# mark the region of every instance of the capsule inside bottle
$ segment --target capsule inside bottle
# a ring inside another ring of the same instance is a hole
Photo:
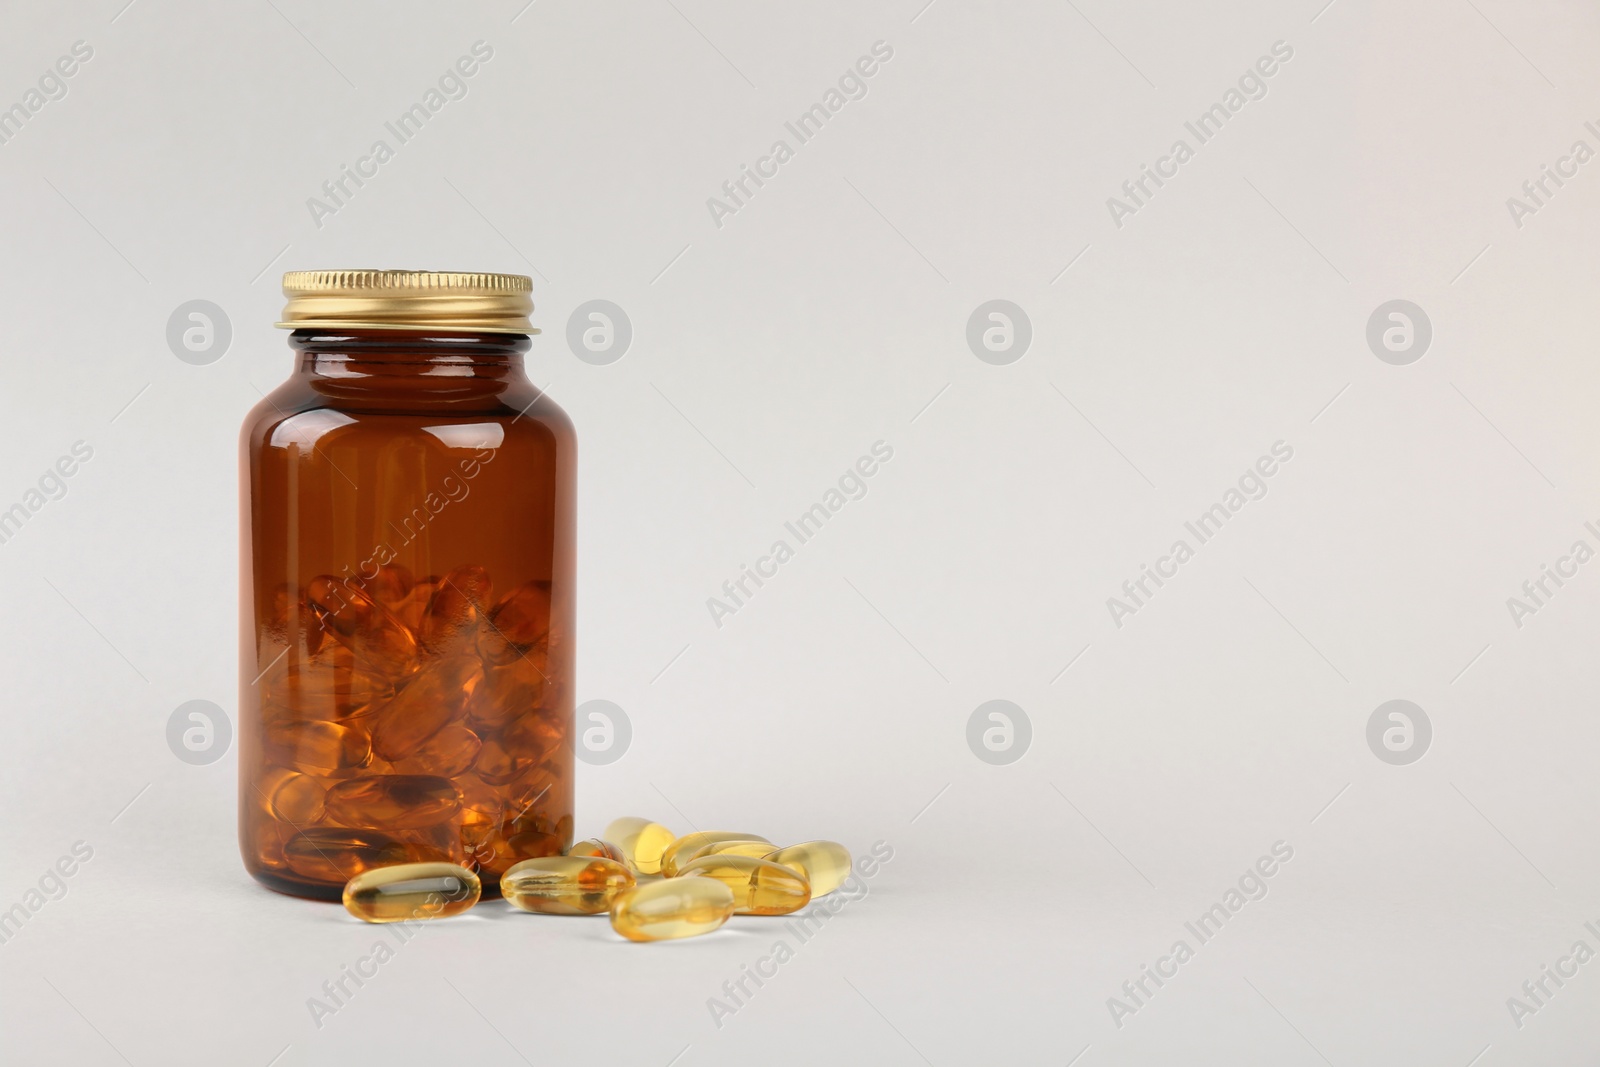
[[[366,922],[380,923],[448,917],[466,911],[479,901],[482,885],[476,874],[462,866],[446,863],[415,863],[375,868],[357,875],[346,884],[342,898],[347,911]]]
[[[513,865],[502,877],[500,883],[502,896],[515,907],[530,912],[565,915],[590,915],[608,912],[617,896],[635,885],[635,875],[622,863],[605,857],[582,857],[569,855],[529,859]]]
[[[683,877],[644,884],[620,893],[613,902],[610,913],[613,929],[627,939],[635,941],[652,941],[690,937],[708,933],[722,926],[733,913],[735,904],[734,892],[721,882],[711,878]]]
[[[680,876],[713,879],[727,886],[734,896],[736,913],[750,915],[779,915],[791,913],[805,906],[811,900],[811,889],[803,874],[791,868],[763,859],[729,855],[714,855],[694,858],[680,868]]]

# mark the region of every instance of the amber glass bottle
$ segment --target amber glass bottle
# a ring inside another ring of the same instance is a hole
[[[447,860],[472,866],[492,891],[504,869],[524,858],[561,853],[571,842],[575,435],[567,416],[525,377],[523,358],[530,345],[531,282],[522,276],[396,271],[291,272],[284,283],[296,372],[249,413],[241,437],[241,683],[239,745],[240,841],[246,869],[273,890],[336,901],[346,881],[367,868],[415,860]]]

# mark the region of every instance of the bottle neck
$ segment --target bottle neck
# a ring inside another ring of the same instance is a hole
[[[335,332],[320,330],[295,330],[289,337],[290,346],[300,355],[299,374],[314,377],[344,379],[454,379],[467,378],[523,380],[525,355],[532,343],[527,335],[482,333],[438,334],[397,330],[355,330]]]
[[[303,329],[290,334],[289,345],[299,356],[296,378],[314,394],[354,410],[440,410],[442,405],[462,411],[491,408],[531,386],[525,374],[524,355],[532,345],[528,335],[483,333],[439,334],[397,330],[351,330]]]

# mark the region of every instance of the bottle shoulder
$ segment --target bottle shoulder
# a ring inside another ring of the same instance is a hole
[[[374,431],[393,435],[430,434],[453,446],[473,437],[473,426],[483,427],[475,439],[493,444],[511,438],[542,438],[559,448],[574,448],[576,435],[571,418],[553,397],[528,381],[502,381],[492,390],[470,389],[434,396],[355,394],[312,380],[291,377],[265,396],[246,413],[241,430],[241,446],[250,450],[298,444],[309,449],[333,434]]]

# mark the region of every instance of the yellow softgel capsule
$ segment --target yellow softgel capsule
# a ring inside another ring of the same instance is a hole
[[[380,923],[448,917],[466,911],[478,902],[481,892],[480,879],[471,870],[452,863],[426,862],[377,867],[357,875],[346,884],[342,901],[350,913],[367,922]]]
[[[713,879],[727,886],[735,896],[735,913],[751,915],[778,915],[791,913],[805,906],[811,900],[811,889],[804,875],[794,869],[763,859],[724,854],[698,857],[689,861],[680,868],[679,877]]]
[[[735,911],[734,892],[721,882],[710,878],[680,877],[637,886],[619,894],[612,904],[610,914],[613,930],[632,941],[651,941],[691,937],[711,932],[722,926]]]
[[[567,850],[566,855],[576,857],[596,857],[609,859],[626,865],[628,860],[619,847],[608,841],[598,838],[591,838],[576,842]]]
[[[604,840],[615,843],[631,866],[640,873],[651,874],[659,873],[662,853],[675,841],[675,835],[664,826],[647,819],[636,817],[623,817],[612,821],[603,834]]]
[[[731,855],[755,858],[766,858],[777,849],[772,842],[753,839],[749,840],[735,840],[715,843],[705,846],[689,858],[698,858],[714,855]]]
[[[684,863],[698,855],[709,845],[732,841],[766,841],[760,835],[742,832],[720,831],[696,831],[676,839],[665,850],[661,858],[660,871],[666,877],[676,877]]]
[[[500,880],[501,894],[509,903],[525,911],[548,914],[573,915],[601,914],[609,911],[616,897],[636,884],[634,874],[621,862],[603,857],[583,857],[570,855],[534,858],[517,863],[507,870]]]
[[[832,892],[851,874],[851,855],[844,845],[830,841],[811,841],[785,847],[767,854],[765,859],[799,871],[808,879],[813,900]]]

